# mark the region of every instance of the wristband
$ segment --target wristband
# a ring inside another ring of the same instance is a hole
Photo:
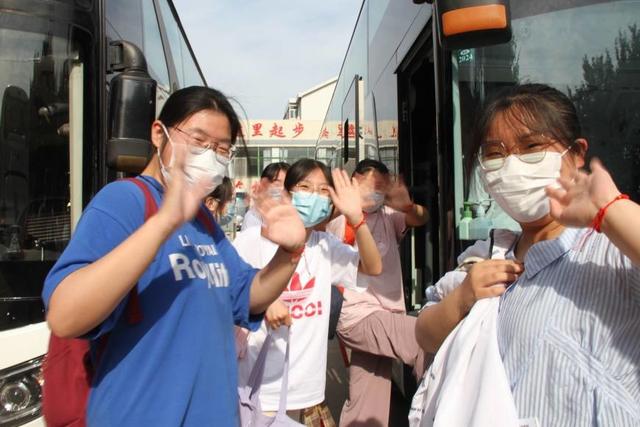
[[[410,212],[414,207],[415,206],[415,202],[411,202],[411,204],[406,207],[406,208],[401,211],[406,214]]]
[[[360,227],[366,223],[366,214],[363,213],[362,219],[356,224],[354,225],[349,224],[353,229],[355,234]]]
[[[292,255],[290,259],[291,262],[294,263],[299,261],[305,249],[305,248],[304,244],[303,246],[296,250],[289,250],[283,247],[280,247],[284,250],[283,251],[291,255]]]
[[[596,215],[592,223],[592,227],[596,232],[601,232],[601,228],[604,217],[608,208],[616,201],[625,199],[629,199],[629,196],[625,194],[620,194],[601,208]]]

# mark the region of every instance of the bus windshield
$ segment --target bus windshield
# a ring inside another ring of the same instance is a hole
[[[621,191],[640,201],[640,99],[637,95],[640,91],[640,1],[595,2],[591,1],[563,1],[553,10],[546,1],[542,10],[530,10],[518,4],[532,5],[537,2],[512,2],[513,16],[513,38],[510,43],[484,48],[460,50],[452,52],[454,124],[456,163],[456,217],[459,222],[463,212],[463,202],[467,202],[474,210],[474,217],[479,207],[492,221],[494,227],[518,229],[518,225],[491,201],[478,179],[477,164],[463,161],[471,142],[471,130],[474,115],[486,98],[502,87],[519,83],[546,83],[567,94],[576,107],[581,121],[583,134],[589,144],[588,157],[598,156],[610,170]]]
[[[70,39],[46,33],[25,31],[17,28],[0,28],[0,313],[0,331],[25,324],[43,320],[40,292],[46,274],[69,240],[71,229],[70,218],[69,71],[78,60],[78,54]]]

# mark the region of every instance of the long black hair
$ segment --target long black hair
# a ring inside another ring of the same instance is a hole
[[[287,191],[292,191],[295,186],[301,181],[305,179],[311,172],[317,169],[320,169],[331,187],[333,187],[333,179],[329,168],[323,163],[317,160],[307,158],[303,158],[293,163],[287,172],[285,179],[284,186]]]
[[[470,172],[481,145],[485,139],[495,118],[500,115],[514,127],[524,126],[533,132],[544,133],[571,148],[574,152],[579,153],[580,148],[578,144],[571,145],[575,140],[582,137],[582,131],[575,107],[571,101],[565,94],[554,88],[543,84],[524,84],[506,87],[489,99],[475,123],[470,153],[466,169]]]
[[[271,163],[264,168],[261,175],[261,178],[266,178],[270,182],[274,182],[277,178],[280,171],[284,171],[286,173],[290,167],[289,163],[285,162],[275,162]]]
[[[387,166],[383,163],[379,161],[372,159],[364,159],[359,162],[356,166],[352,176],[356,174],[364,175],[371,171],[376,171],[383,175],[389,175],[390,172]]]
[[[233,184],[230,178],[224,176],[222,182],[206,197],[211,197],[218,201],[219,205],[223,205],[229,202],[233,199],[234,191]]]
[[[190,86],[176,91],[167,99],[158,118],[167,128],[171,127],[183,122],[198,112],[205,110],[210,110],[222,113],[226,116],[230,124],[231,138],[231,142],[234,144],[239,140],[244,148],[245,144],[240,121],[228,98],[220,91],[209,87],[199,86]]]

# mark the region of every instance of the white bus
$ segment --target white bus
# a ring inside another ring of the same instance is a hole
[[[403,175],[416,201],[430,208],[431,219],[426,226],[412,231],[403,242],[402,251],[406,304],[409,311],[420,308],[426,288],[455,266],[455,259],[467,242],[457,233],[465,201],[477,211],[477,205],[491,214],[495,225],[512,227],[478,185],[467,162],[473,116],[485,99],[501,87],[527,82],[548,84],[566,93],[577,107],[585,134],[590,142],[589,155],[601,158],[623,192],[640,202],[640,1],[559,0],[553,1],[512,0],[412,0],[364,0],[316,146],[316,157],[332,166],[353,167],[360,159],[373,158],[383,162],[393,171]],[[395,375],[401,385],[403,375]],[[505,26],[500,26],[502,12]]]
[[[40,296],[45,276],[65,247],[84,206],[103,185],[127,172],[135,172],[145,161],[150,148],[148,137],[150,123],[170,93],[180,87],[206,84],[172,2],[166,0],[0,0],[0,426],[41,425],[41,363],[47,348],[49,333]]]

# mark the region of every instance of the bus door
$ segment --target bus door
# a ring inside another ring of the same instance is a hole
[[[436,140],[436,101],[432,41],[429,25],[426,32],[418,39],[401,64],[398,70],[399,172],[405,181],[416,203],[426,206],[429,210],[431,218],[425,226],[411,230],[401,245],[401,254],[403,259],[412,261],[402,263],[406,305],[411,309],[422,303],[425,288],[433,283],[439,277],[438,264],[438,154]]]

